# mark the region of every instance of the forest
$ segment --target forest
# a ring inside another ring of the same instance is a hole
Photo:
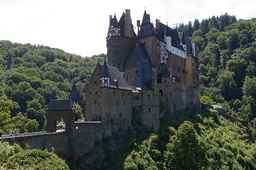
[[[101,62],[104,58],[104,54],[83,58],[80,56],[69,54],[61,50],[47,47],[27,44],[20,44],[7,41],[0,41],[0,135],[39,131],[43,131],[46,123],[45,115],[47,107],[47,103],[52,99],[67,99],[70,93],[70,89],[74,83],[79,87],[87,81],[93,70],[97,62]],[[0,169],[45,169],[50,170],[59,169],[63,170],[68,169],[67,164],[56,155],[47,151],[22,149],[19,145],[11,146],[6,143],[0,143]]]
[[[199,76],[201,93],[200,98],[202,105],[200,113],[183,112],[170,121],[164,122],[159,133],[151,135],[145,139],[138,134],[129,148],[128,152],[124,154],[122,165],[124,170],[140,170],[175,169],[179,170],[190,169],[194,170],[201,169],[256,169],[256,45],[256,19],[244,20],[239,20],[234,16],[225,14],[220,16],[208,18],[201,21],[196,20],[187,24],[180,24],[177,28],[181,35],[192,36],[192,40],[197,45],[198,54],[195,60],[200,72]],[[46,120],[45,114],[49,100],[54,99],[66,99],[73,84],[76,84],[79,89],[87,82],[97,62],[102,62],[105,55],[101,54],[90,57],[83,57],[45,46],[13,43],[8,41],[0,41],[0,134],[30,132],[44,130]],[[46,151],[25,149],[19,146],[0,142],[0,169],[68,169],[67,164],[53,153]],[[214,105],[223,107],[223,112],[219,112]]]
[[[166,170],[171,169],[181,170],[188,169],[196,170],[201,169],[232,169],[236,170],[247,169],[256,169],[256,104],[256,27],[256,19],[244,20],[237,20],[236,17],[226,14],[221,16],[205,19],[200,22],[196,20],[187,24],[182,24],[177,28],[181,34],[192,36],[193,42],[197,44],[198,55],[195,60],[200,72],[199,78],[201,91],[200,98],[202,106],[201,112],[196,114],[187,112],[183,113],[177,113],[178,117],[174,117],[172,121],[166,122],[159,133],[150,135],[147,139],[142,139],[138,138],[128,155],[125,158],[123,169],[130,170],[138,170],[149,169],[153,170],[162,169]],[[217,108],[221,106],[221,111]]]

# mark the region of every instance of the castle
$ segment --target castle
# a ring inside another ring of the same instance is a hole
[[[135,33],[132,22],[130,10],[126,10],[118,21],[115,15],[109,17],[109,26],[107,38],[107,57],[103,64],[98,64],[89,82],[83,90],[83,99],[82,106],[88,120],[99,120],[105,123],[106,126],[113,131],[119,131],[123,129],[129,129],[134,116],[138,117],[140,122],[146,129],[157,131],[160,123],[160,118],[166,115],[187,109],[198,107],[199,103],[198,98],[198,87],[197,72],[194,60],[196,53],[195,45],[191,41],[191,37],[180,36],[177,30],[171,28],[157,20],[154,26],[150,19],[150,15],[145,12],[142,21],[137,20],[137,34]]]
[[[136,125],[149,132],[158,131],[161,123],[161,119],[181,111],[195,109],[199,108],[200,104],[198,97],[199,93],[198,74],[195,61],[196,51],[195,45],[191,42],[191,37],[187,37],[183,34],[179,34],[177,30],[171,28],[157,20],[154,26],[150,19],[150,15],[145,12],[142,21],[137,21],[137,33],[135,33],[131,17],[130,10],[125,10],[118,22],[116,15],[109,17],[109,27],[106,39],[107,43],[107,56],[102,64],[98,63],[88,83],[79,92],[77,88],[73,86],[69,100],[52,100],[48,105],[46,133],[36,133],[25,136],[13,136],[2,138],[3,139],[12,142],[20,143],[31,148],[52,149],[58,154],[70,162],[73,169],[101,169],[110,153],[117,152],[120,144],[119,140],[125,139],[123,134],[128,134],[127,132],[134,129]],[[72,109],[73,104],[78,102],[86,116],[86,122],[77,122]],[[59,119],[63,119],[66,125],[66,132],[56,132],[56,124]],[[104,144],[106,139],[110,139],[109,145]]]

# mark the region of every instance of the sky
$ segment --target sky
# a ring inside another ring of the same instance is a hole
[[[38,44],[62,49],[67,52],[83,56],[90,56],[102,53],[106,53],[106,37],[110,15],[115,13],[119,17],[125,9],[130,9],[132,17],[134,23],[141,18],[145,9],[150,14],[153,22],[157,18],[173,27],[180,23],[186,23],[195,19],[199,20],[213,16],[217,16],[226,13],[237,16],[240,19],[247,19],[256,17],[256,0],[0,0],[0,40],[9,40],[13,42],[24,43]]]

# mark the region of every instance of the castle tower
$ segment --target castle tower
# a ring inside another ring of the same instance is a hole
[[[136,36],[133,29],[132,21],[130,13],[130,10],[126,10],[123,14],[118,22],[115,15],[114,17],[110,16],[110,24],[107,39],[107,60],[108,64],[117,67],[120,71],[124,71],[124,64],[127,58],[131,53],[132,49],[135,47],[136,43]]]
[[[150,20],[150,16],[145,10],[142,21],[138,35],[140,42],[144,43],[146,49],[148,54],[150,57],[152,64],[153,67],[157,67],[159,65],[160,61],[160,48],[159,43],[160,43],[156,36],[154,27]]]
[[[187,55],[185,67],[186,67],[185,69],[187,74],[186,75],[186,84],[187,86],[191,86],[195,87],[198,86],[198,73],[196,59],[196,47],[194,43],[192,43],[192,41],[191,37],[186,37],[185,39],[184,37],[186,48],[186,53]]]

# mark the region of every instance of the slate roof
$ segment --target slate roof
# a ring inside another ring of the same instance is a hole
[[[179,50],[184,50],[182,46],[180,45],[181,43],[177,29],[173,29],[164,24],[160,23],[159,22],[159,27],[156,31],[156,35],[160,41],[164,41],[164,38],[165,32],[167,36],[171,36],[172,40],[172,45],[175,47],[181,49]]]
[[[121,36],[124,36],[125,20],[125,14],[124,12],[120,18],[119,23],[118,21],[120,28],[120,32]]]
[[[125,67],[127,69],[132,68],[136,68],[137,72],[136,79],[134,86],[139,87],[143,89],[146,89],[151,88],[152,84],[151,79],[152,81],[152,65],[149,57],[145,48],[144,44],[140,43],[135,47],[135,48],[132,53],[128,58],[126,62]]]
[[[100,72],[101,76],[100,74],[101,78],[105,77],[103,78],[109,78],[110,77],[108,67],[106,62],[105,60],[103,65],[100,65],[101,69]]]
[[[118,70],[119,69],[113,66],[107,65],[108,67],[110,78],[110,83],[111,85],[115,85],[115,81],[114,83],[115,80],[118,81],[118,86],[123,87],[129,87],[128,83],[126,81],[123,77],[123,73]]]
[[[73,102],[74,103],[79,101],[80,99],[80,95],[79,91],[76,86],[77,85],[73,84],[70,94],[69,98],[71,102]]]
[[[121,89],[121,87],[128,88],[129,86],[125,79],[123,77],[123,73],[118,70],[119,69],[115,67],[110,65],[105,62],[104,63],[103,65],[100,65],[100,73],[101,73],[100,77],[110,78],[110,86],[116,86],[116,82],[118,82],[118,85]]]
[[[144,45],[142,43],[138,43],[134,49],[133,50],[131,54],[127,59],[125,63],[125,69],[132,68],[133,68],[137,67],[137,63],[138,61],[143,62],[147,62],[151,63],[150,60],[149,56],[148,55]]]
[[[116,17],[116,16],[115,14],[111,21],[111,26],[115,27],[119,27],[119,25],[118,21]]]
[[[150,23],[150,15],[145,12],[147,11],[144,11],[144,13],[142,21],[142,25]]]
[[[153,24],[151,23],[144,25],[141,26],[138,36],[139,38],[143,38],[153,36],[155,35],[154,28]]]
[[[141,26],[140,25],[140,30],[138,34],[139,39],[140,38],[143,38],[151,36],[154,36],[155,34],[154,27],[150,20],[150,15],[146,13],[146,12],[145,10],[144,14]]]
[[[120,35],[124,37],[125,27],[125,15],[127,15],[123,12],[122,16],[120,18],[118,23],[120,28]],[[130,26],[132,26],[132,30],[133,32],[132,33],[135,38],[136,35],[134,31],[133,26],[133,25]]]
[[[72,102],[69,100],[50,100],[50,101],[47,106],[48,108],[48,110],[72,110],[72,106],[73,106]]]

